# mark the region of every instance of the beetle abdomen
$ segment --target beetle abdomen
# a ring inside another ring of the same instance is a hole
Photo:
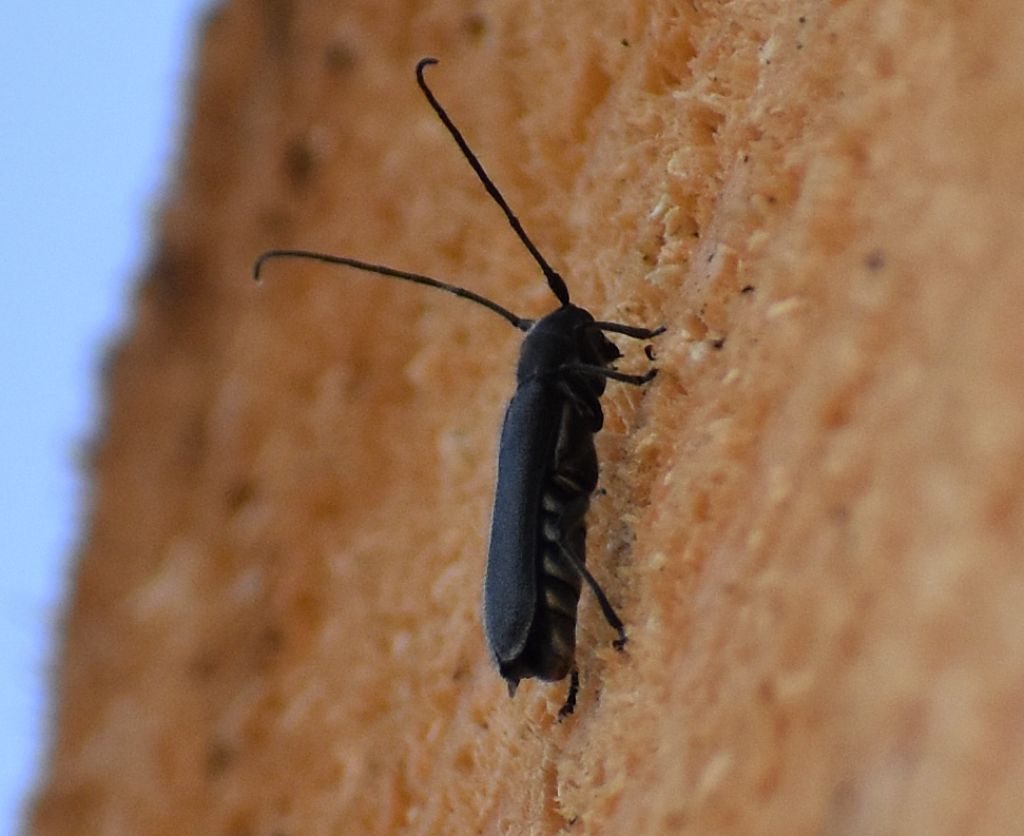
[[[536,675],[545,680],[560,680],[570,672],[574,661],[577,612],[582,582],[579,573],[564,553],[567,549],[582,563],[585,558],[586,529],[584,523],[588,495],[577,492],[569,494],[553,478],[544,491],[540,542],[538,552],[541,557],[538,575],[538,598],[535,628],[524,657],[533,651],[538,671]]]
[[[586,537],[585,517],[590,495],[598,482],[598,467],[592,434],[587,428],[585,420],[569,400],[562,404],[549,468],[544,475],[539,500],[535,553],[537,557],[536,594],[533,619],[526,643],[518,657],[501,665],[501,672],[512,688],[519,678],[537,677],[549,681],[560,680],[570,673],[574,665],[577,610],[581,591],[582,579],[570,556],[580,564],[585,563]]]

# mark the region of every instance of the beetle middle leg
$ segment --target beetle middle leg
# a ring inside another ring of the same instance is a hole
[[[562,365],[559,371],[566,372],[572,372],[599,377],[603,377],[637,386],[646,385],[658,374],[658,369],[651,369],[643,375],[637,375],[620,372],[616,370],[597,365],[578,363]]]
[[[607,623],[618,632],[620,636],[612,643],[616,650],[622,651],[628,640],[623,623],[608,599],[601,586],[586,567],[584,563],[563,543],[559,541],[558,546],[562,555],[580,575],[587,584],[597,599]]]
[[[620,652],[628,641],[623,623],[598,582],[587,568],[582,554],[577,554],[572,538],[573,532],[584,530],[583,522],[589,503],[589,491],[566,501],[549,519],[545,527],[546,539],[557,547],[560,555],[587,584],[597,599],[606,620],[610,626],[618,632],[619,636],[612,644]],[[565,468],[565,462],[559,462],[561,469]],[[582,551],[581,544],[576,547]]]

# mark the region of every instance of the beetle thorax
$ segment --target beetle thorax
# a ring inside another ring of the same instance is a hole
[[[599,366],[607,366],[621,355],[618,350],[597,328],[591,327],[595,320],[589,312],[582,308],[570,304],[557,309],[536,321],[527,334],[522,345],[517,371],[517,381],[519,385],[530,379],[551,374],[568,365],[579,364]]]

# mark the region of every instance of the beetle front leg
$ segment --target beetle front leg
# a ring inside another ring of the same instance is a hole
[[[666,332],[666,327],[662,326],[652,329],[605,321],[596,321],[588,325],[604,332],[617,333],[635,339],[649,339],[660,335]]]

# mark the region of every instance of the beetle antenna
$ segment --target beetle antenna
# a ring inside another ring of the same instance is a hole
[[[568,290],[565,282],[558,272],[553,269],[530,239],[516,216],[460,132],[429,88],[424,78],[424,70],[427,66],[439,63],[436,58],[426,57],[420,60],[416,66],[417,81],[427,100],[458,146],[490,196],[503,211],[510,225],[540,267],[552,291],[562,305],[566,307],[570,302]]]
[[[526,331],[532,326],[533,320],[522,318],[507,309],[487,298],[464,288],[444,282],[428,276],[399,270],[382,265],[365,262],[349,258],[311,251],[288,249],[274,249],[262,253],[254,263],[253,278],[258,282],[265,262],[272,259],[283,258],[307,259],[351,267],[360,270],[436,288],[484,306],[508,321],[519,330]]]

